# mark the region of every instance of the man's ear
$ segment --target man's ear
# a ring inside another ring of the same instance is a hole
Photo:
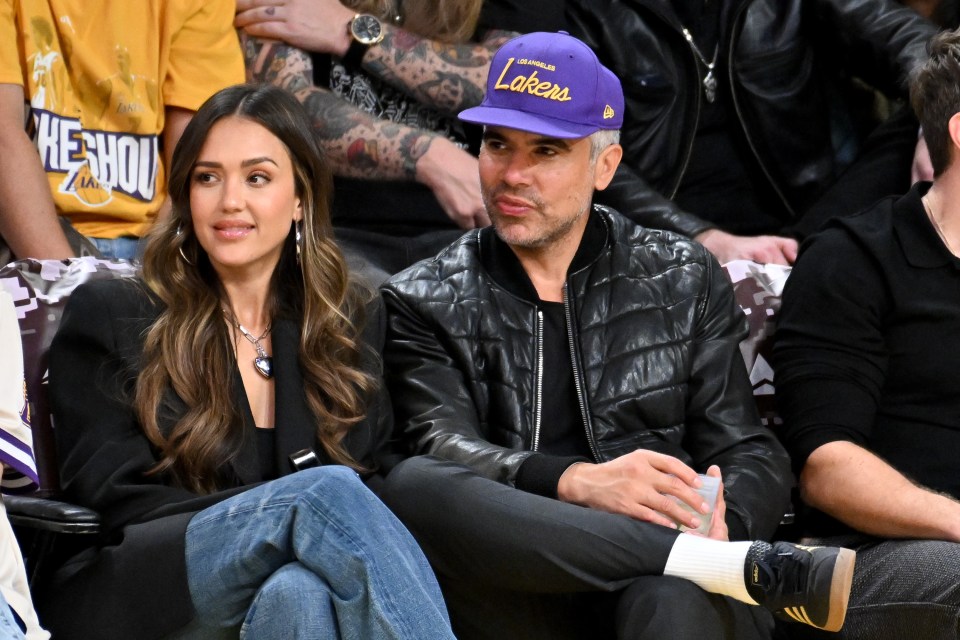
[[[960,155],[960,112],[953,114],[948,122],[948,129],[954,151],[951,154],[951,158],[956,158],[958,153]]]
[[[623,149],[621,145],[617,144],[612,144],[603,149],[598,156],[595,168],[595,190],[603,190],[610,184],[623,155]]]

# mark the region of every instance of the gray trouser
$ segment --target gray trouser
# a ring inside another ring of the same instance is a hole
[[[791,625],[790,634],[793,638],[813,638],[853,640],[944,640],[960,638],[960,544],[933,540],[884,540],[859,535],[824,538],[805,542],[819,545],[844,546],[858,551],[848,613],[842,631],[838,634],[830,634],[809,630],[798,625]]]

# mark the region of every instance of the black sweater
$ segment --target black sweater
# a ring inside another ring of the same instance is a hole
[[[778,406],[785,423],[782,436],[798,472],[815,448],[832,441],[849,441],[870,449],[907,476],[929,488],[960,497],[960,464],[956,461],[960,443],[960,378],[956,370],[960,341],[960,262],[949,253],[929,221],[919,198],[930,185],[923,184],[898,199],[889,197],[857,216],[836,220],[806,245],[786,286],[774,353]]]

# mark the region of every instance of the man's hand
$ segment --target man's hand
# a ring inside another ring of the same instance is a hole
[[[487,226],[490,221],[481,197],[477,159],[445,138],[438,137],[433,140],[425,153],[416,162],[416,179],[431,189],[445,212],[460,228],[469,229]]]
[[[745,259],[764,264],[775,264],[788,265],[793,263],[796,259],[798,251],[798,242],[794,239],[777,236],[738,236],[716,229],[710,229],[698,235],[694,239],[699,242],[711,252],[718,260],[722,264],[738,259]]]
[[[254,36],[282,41],[305,50],[342,56],[346,53],[351,40],[346,27],[355,13],[336,0],[237,0],[237,11],[235,26]]]
[[[932,181],[934,177],[932,164],[930,158],[929,151],[924,137],[921,135],[918,139],[915,150],[915,153],[911,168],[911,184],[921,181]]]
[[[568,468],[561,477],[558,486],[558,497],[564,501],[605,511],[627,515],[636,519],[676,528],[675,520],[691,528],[700,526],[699,518],[676,503],[674,498],[680,499],[701,514],[707,513],[708,506],[695,490],[701,483],[696,471],[674,457],[646,450],[638,450],[606,463],[577,463]],[[711,528],[710,537],[714,537],[715,524]],[[718,528],[716,535],[722,534]]]

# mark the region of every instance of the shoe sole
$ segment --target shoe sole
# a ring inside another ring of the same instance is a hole
[[[830,632],[837,632],[842,628],[847,611],[853,576],[856,557],[856,552],[842,547],[838,553],[834,567],[830,592],[830,603],[827,621],[821,628]]]

